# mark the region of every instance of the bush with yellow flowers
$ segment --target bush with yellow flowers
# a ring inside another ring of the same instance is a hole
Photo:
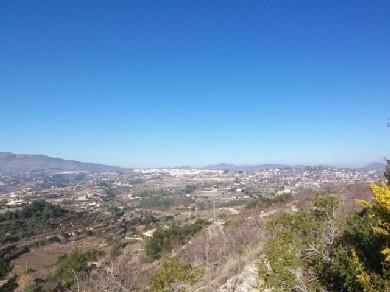
[[[279,291],[390,291],[390,193],[390,186],[384,183],[370,185],[373,196],[370,201],[359,201],[358,203],[364,207],[360,212],[354,211],[346,218],[339,218],[335,216],[338,202],[336,196],[318,195],[313,199],[313,209],[305,209],[293,214],[284,214],[270,221],[268,225],[272,237],[265,245],[263,255],[258,261],[259,290],[269,289]]]
[[[319,273],[318,277],[327,289],[333,291],[389,291],[390,283],[390,251],[389,247],[390,237],[390,186],[383,182],[370,185],[373,196],[370,201],[358,200],[358,203],[365,208],[360,212],[353,212],[343,226],[340,226],[343,230],[340,236],[335,243],[332,249],[331,255],[331,259],[323,268]]]

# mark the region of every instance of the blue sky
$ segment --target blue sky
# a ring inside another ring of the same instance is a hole
[[[219,162],[242,163],[323,163],[354,166],[381,160],[390,154],[390,129],[386,127],[386,120],[390,115],[390,1],[287,1],[268,0],[238,1],[219,0],[177,1],[15,1],[0,2],[0,150],[18,153],[40,153],[63,158],[139,167],[186,165],[199,166]]]

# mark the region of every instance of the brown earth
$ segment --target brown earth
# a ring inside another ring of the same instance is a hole
[[[43,279],[51,275],[54,271],[60,257],[77,248],[82,249],[93,249],[102,250],[107,253],[109,246],[103,241],[105,240],[92,237],[88,237],[77,241],[72,241],[66,244],[60,243],[53,243],[31,249],[28,253],[24,254],[12,261],[13,267],[12,272],[17,275],[20,275],[26,272],[26,270],[30,270],[33,277]]]

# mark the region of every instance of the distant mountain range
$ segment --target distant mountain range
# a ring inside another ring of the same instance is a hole
[[[8,152],[0,152],[0,171],[23,171],[46,170],[54,169],[64,171],[116,171],[124,169],[116,166],[110,166],[102,164],[92,163],[87,163],[71,160],[67,160],[59,158],[54,158],[43,155],[15,154]],[[292,168],[296,169],[303,168],[333,167],[334,166],[322,165],[313,166],[301,165],[272,164],[242,165],[238,165],[226,163],[221,163],[217,164],[212,164],[205,167],[203,169],[214,170],[243,171],[249,171],[247,172],[269,169],[279,169]],[[384,163],[372,163],[360,169],[366,169],[383,171],[386,166]],[[190,169],[193,167],[187,166],[178,167],[179,168],[186,169]]]
[[[43,155],[15,154],[7,152],[0,152],[0,171],[24,171],[47,170],[53,169],[57,170],[66,171],[113,171],[122,169],[119,167],[103,165],[103,164],[90,163],[86,163],[77,161],[60,159],[61,158],[54,158]]]
[[[205,169],[212,170],[218,170],[239,171],[255,171],[265,169],[274,169],[278,168],[281,169],[285,168],[289,168],[290,166],[282,164],[270,164],[250,165],[237,165],[225,163],[221,163],[217,164],[214,164],[206,166]]]
[[[216,170],[239,171],[255,171],[267,169],[280,169],[291,168],[295,169],[310,168],[327,167],[334,168],[338,168],[333,166],[327,165],[318,165],[314,166],[300,165],[296,165],[274,164],[270,164],[248,165],[237,165],[225,163],[220,163],[218,164],[214,164],[206,166],[205,169],[212,170]],[[379,170],[381,171],[385,169],[386,165],[382,163],[372,163],[360,169],[375,170]]]
[[[364,167],[364,169],[377,170],[379,170],[384,171],[386,167],[387,166],[383,163],[379,163],[375,162],[376,163],[372,163]]]

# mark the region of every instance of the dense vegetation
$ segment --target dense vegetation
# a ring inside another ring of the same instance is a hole
[[[324,223],[333,215],[333,211],[337,202],[337,197],[321,195],[317,195],[314,201],[314,208],[305,210],[295,213],[284,213],[268,223],[268,228],[272,234],[272,239],[267,242],[264,249],[264,257],[259,263],[259,277],[264,281],[263,288],[273,288],[290,290],[292,289],[303,288],[312,290],[319,288],[319,283],[315,281],[305,281],[306,277],[312,279],[320,260],[319,257],[327,252],[326,239],[323,240],[323,236],[327,231],[327,224]]]
[[[9,261],[7,261],[2,255],[0,258],[0,279],[1,279],[7,275],[9,271],[10,267],[10,265]]]
[[[49,203],[43,200],[34,200],[31,204],[26,206],[19,210],[5,212],[4,214],[0,214],[0,222],[5,221],[10,221],[23,220],[32,218],[40,220],[48,220],[48,219],[60,217],[67,213],[68,211],[59,206]]]
[[[61,281],[64,287],[69,288],[75,285],[85,277],[89,269],[89,263],[98,260],[99,252],[95,250],[88,250],[84,251],[77,249],[61,258],[59,262],[56,270],[54,275],[54,279]]]
[[[35,232],[40,232],[58,224],[58,222],[71,218],[75,214],[59,206],[47,202],[43,200],[35,200],[30,204],[20,209],[13,211],[8,211],[3,214],[0,214],[0,243],[4,243],[8,241],[16,240],[20,237],[32,236]]]
[[[140,202],[138,206],[138,207],[147,209],[151,209],[166,210],[170,208],[175,207],[182,205],[188,205],[194,202],[194,200],[186,197],[169,197],[161,195],[159,196],[155,196],[143,198]]]
[[[158,222],[160,220],[152,214],[147,212],[141,212],[140,216],[135,217],[133,218],[128,221],[128,225],[132,226],[143,225],[149,226],[150,225]]]
[[[227,208],[231,207],[244,206],[249,209],[258,207],[261,208],[267,208],[272,207],[288,202],[292,200],[291,194],[283,194],[281,195],[276,195],[272,197],[267,197],[260,195],[256,197],[248,198],[240,198],[235,200],[231,200],[226,202],[216,202],[215,205],[216,208]],[[213,208],[213,203],[211,199],[207,201],[201,201],[196,203],[196,207],[200,210],[205,210]]]
[[[209,224],[207,220],[198,219],[195,223],[182,226],[176,224],[172,224],[168,229],[160,228],[156,230],[151,238],[147,240],[145,244],[145,248],[146,256],[151,260],[155,260],[160,258],[164,254],[170,251],[175,247],[183,244],[192,236],[199,232],[201,229]]]
[[[317,195],[314,200],[312,208],[308,208],[292,214],[283,214],[272,220],[267,224],[272,236],[265,246],[263,256],[258,264],[260,284],[260,289],[271,288],[279,290],[316,291],[323,289],[330,291],[386,291],[390,285],[390,252],[389,248],[390,236],[390,187],[385,184],[378,185],[374,184],[372,190],[374,197],[372,202],[361,202],[365,208],[359,212],[353,211],[351,215],[346,219],[337,214],[338,197],[328,195]]]
[[[246,207],[249,208],[253,208],[257,207],[266,208],[279,205],[280,204],[285,203],[291,200],[292,198],[291,194],[283,194],[281,195],[277,195],[273,197],[268,197],[262,196],[262,195],[250,201],[249,202]]]
[[[191,264],[181,262],[176,259],[170,258],[165,258],[162,262],[158,270],[153,277],[151,285],[153,290],[157,292],[170,291],[186,291],[181,287],[178,289],[174,286],[180,284],[182,286],[183,284],[192,285],[198,281],[202,277],[203,273],[202,269],[198,268],[194,268]]]

